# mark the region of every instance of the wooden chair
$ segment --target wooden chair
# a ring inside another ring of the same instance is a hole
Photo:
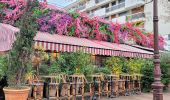
[[[42,78],[46,80],[49,84],[49,88],[48,91],[49,89],[49,93],[48,96],[49,94],[49,99],[54,99],[59,100],[60,96],[60,91],[59,90],[60,88],[59,87],[61,83],[66,83],[65,75],[61,74],[52,74],[48,76],[42,76]]]
[[[90,94],[91,94],[91,100],[93,96],[94,95],[96,94],[96,95],[98,95],[99,98],[100,100],[101,94],[102,94],[102,86],[101,86],[102,85],[102,82],[104,80],[104,78],[102,74],[99,74],[99,75],[91,75],[91,79],[92,79],[92,84],[90,85]],[[97,85],[97,86],[96,86]],[[97,87],[97,88],[96,87]],[[95,89],[96,88],[96,89]],[[97,89],[97,90],[96,89]],[[95,93],[95,94],[94,94]]]
[[[130,94],[130,83],[131,75],[127,74],[122,74],[120,75],[121,79],[125,80],[125,96],[131,95]]]
[[[135,79],[134,86],[134,90],[136,94],[141,94],[141,81],[140,83],[142,75],[140,74],[134,74],[133,77],[134,81]]]
[[[123,95],[124,97],[125,93],[125,80],[121,79],[119,79],[118,82],[118,92],[119,90],[118,95]]]
[[[41,100],[43,97],[43,93],[44,83],[41,79],[40,81],[40,77],[39,79],[36,75],[33,75],[33,78],[32,83],[29,84],[32,86],[33,98],[35,100]]]
[[[106,76],[108,80],[108,85],[109,83],[108,88],[107,98],[110,93],[111,96],[112,91],[115,97],[119,96],[118,95],[118,82],[119,76],[117,75],[108,75]]]
[[[87,80],[84,75],[72,75],[68,76],[70,80],[70,84],[72,88],[71,89],[71,94],[74,99],[76,99],[76,97],[80,97],[81,95],[82,99],[83,100],[84,100],[84,98],[85,90],[84,92],[85,83],[87,83]]]
[[[130,93],[131,95],[135,93],[135,80],[133,76],[134,75],[130,76]]]

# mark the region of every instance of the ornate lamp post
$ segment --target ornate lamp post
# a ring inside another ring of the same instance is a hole
[[[158,33],[158,2],[157,0],[153,0],[153,21],[154,37],[154,83],[152,84],[153,90],[153,100],[163,100],[163,84],[161,82],[161,76],[160,61],[159,49],[158,42],[159,44]]]

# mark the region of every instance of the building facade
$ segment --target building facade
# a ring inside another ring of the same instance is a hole
[[[153,0],[76,0],[76,1],[69,5],[64,8],[67,10],[78,10],[82,12],[86,12],[91,17],[99,16],[104,18],[113,22],[117,22],[122,24],[128,21],[132,22],[134,26],[145,30],[149,32],[153,32],[153,6],[153,2],[150,2]],[[165,37],[166,42],[165,49],[169,49],[170,51],[170,35],[169,37],[170,32],[169,27],[170,29],[170,0],[158,0],[159,21],[159,33]]]

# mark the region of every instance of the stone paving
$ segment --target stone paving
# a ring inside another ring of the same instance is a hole
[[[117,98],[113,98],[109,99],[110,98],[103,98],[99,100],[153,100],[153,97],[151,93],[146,94],[144,93],[140,94],[142,95],[138,95],[126,96],[121,96]],[[164,99],[162,100],[170,100],[170,92],[168,93],[164,93]]]

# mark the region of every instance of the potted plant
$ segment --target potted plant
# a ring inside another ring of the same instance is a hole
[[[12,49],[9,53],[9,56],[8,61],[9,59],[8,67],[6,73],[8,80],[8,82],[9,86],[3,89],[5,94],[5,100],[27,100],[30,89],[30,87],[26,86],[25,83],[26,83],[25,79],[26,75],[30,68],[32,64],[31,61],[32,48],[33,44],[34,44],[33,39],[36,34],[37,30],[36,18],[37,17],[33,16],[33,9],[37,6],[37,2],[31,1],[33,0],[28,0],[27,5],[25,9],[25,11],[23,15],[18,22],[19,28],[20,28],[20,32],[17,33],[16,40],[13,45]]]

